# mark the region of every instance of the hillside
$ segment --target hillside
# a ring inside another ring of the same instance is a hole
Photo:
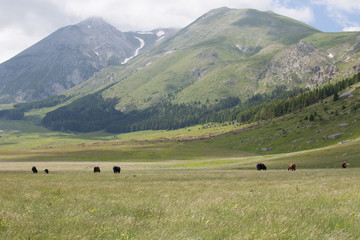
[[[0,103],[27,102],[41,100],[51,96],[58,95],[86,80],[93,76],[93,74],[107,67],[124,63],[133,56],[147,50],[159,42],[160,38],[168,37],[167,32],[172,32],[173,30],[160,29],[156,31],[143,34],[132,32],[121,32],[100,18],[90,18],[78,24],[65,27],[58,30],[34,45],[20,53],[14,57],[0,65]],[[157,35],[157,33],[161,31],[162,35]]]
[[[360,60],[359,47],[360,37],[359,33],[323,33],[303,23],[269,12],[262,12],[250,9],[237,10],[224,8],[211,11],[180,31],[172,38],[160,44],[147,53],[124,66],[104,70],[92,78],[67,92],[69,96],[83,96],[100,90],[107,87],[102,93],[103,98],[119,98],[116,108],[122,111],[130,111],[136,109],[143,109],[165,101],[170,101],[174,103],[189,103],[195,101],[214,103],[221,99],[229,97],[238,97],[243,101],[250,98],[256,94],[270,93],[279,87],[285,89],[313,87],[338,79],[342,79],[351,75],[359,70],[358,64]]]

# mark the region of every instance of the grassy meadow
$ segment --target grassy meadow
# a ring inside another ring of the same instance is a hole
[[[91,161],[65,161],[74,155],[71,145],[67,146],[50,148],[46,151],[57,150],[56,156],[62,149],[65,159],[57,158],[41,161],[24,157],[21,161],[12,158],[0,160],[0,239],[360,239],[360,233],[360,154],[360,141],[334,145],[323,148],[290,153],[266,155],[242,154],[219,158],[220,150],[212,149],[213,157],[203,153],[208,157],[173,160],[160,159],[151,161],[104,161],[103,155],[112,141],[86,145],[99,150],[92,153],[103,161],[97,161],[95,156]],[[254,169],[257,162],[264,162],[269,170],[259,172]],[[289,162],[297,162],[297,170],[293,172],[285,170]],[[120,165],[122,170],[120,175],[112,174],[113,165]],[[350,162],[350,167],[341,170],[340,165],[343,160]],[[101,173],[96,174],[91,171],[95,165],[101,167]],[[34,175],[30,170],[33,165],[37,166],[39,173]],[[42,149],[36,156],[50,154]],[[50,175],[43,172],[44,168],[50,169]],[[195,143],[195,148],[205,149]],[[24,149],[24,156],[30,155]],[[135,146],[131,140],[128,145]],[[180,149],[176,154],[182,154]],[[175,153],[168,150],[170,155]],[[163,149],[169,149],[169,145]]]
[[[40,172],[36,174],[29,173],[33,162],[20,163],[16,162],[1,163],[2,170],[0,176],[0,239],[7,239],[360,239],[360,176],[358,168],[337,169],[300,169],[292,173],[282,169],[262,171],[240,169],[244,161],[255,163],[254,159],[233,159],[229,161],[218,161],[213,164],[209,164],[181,166],[178,161],[150,163],[121,163],[122,171],[119,176],[110,172],[114,162],[82,162],[78,163],[56,162],[48,162],[36,163]],[[99,174],[92,173],[93,164],[98,164],[103,171]],[[50,168],[50,174],[46,175],[42,172],[45,167]]]

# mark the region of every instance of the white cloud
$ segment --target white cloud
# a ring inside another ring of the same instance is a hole
[[[29,47],[35,43],[40,39],[46,37],[46,34],[40,35],[42,34],[34,34],[36,35],[29,34],[20,27],[16,26],[12,26],[14,27],[2,28],[0,31],[0,50],[1,48],[0,57],[0,63],[9,59],[17,54],[21,51]]]
[[[232,8],[253,8],[261,10],[270,10],[308,23],[313,20],[313,15],[310,8],[306,7],[296,8],[288,8],[279,2],[279,0],[259,0],[255,1],[251,0],[194,0],[190,1],[176,0],[169,1],[167,0],[134,0],[130,1],[126,0],[104,0],[100,1],[96,0],[52,0],[61,8],[65,10],[67,15],[76,16],[82,19],[92,16],[101,16],[112,24],[116,26],[122,31],[133,30],[150,30],[159,27],[183,27],[190,23],[203,14],[212,9],[226,6]]]
[[[312,0],[312,3],[326,6],[330,11],[334,11],[335,10],[340,11],[344,11],[349,13],[353,13],[359,11],[360,9],[360,1],[356,0]]]
[[[351,27],[346,27],[342,30],[345,32],[355,32],[360,31],[360,26],[353,26]]]
[[[278,6],[273,10],[277,13],[282,15],[287,16],[306,23],[310,23],[313,22],[314,18],[314,14],[311,8],[310,7],[292,8],[287,8],[282,6]]]
[[[342,1],[334,0],[313,0],[312,3],[315,4],[322,5],[326,8],[329,15],[332,18],[341,26],[343,27],[343,31],[353,31],[358,28],[356,23],[350,20],[348,16],[350,14],[357,14],[360,10],[360,1],[356,0],[357,1],[351,0],[340,0]]]

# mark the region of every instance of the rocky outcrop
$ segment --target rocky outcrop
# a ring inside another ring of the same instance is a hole
[[[324,136],[324,140],[331,139],[335,139],[340,137],[345,134],[343,133],[338,133],[336,134],[331,135],[327,136]]]
[[[315,73],[313,77],[309,78],[308,82],[307,87],[312,88],[323,84],[330,81],[330,80],[334,78],[339,70],[339,69],[337,66],[333,65],[329,65],[324,67],[319,67]]]
[[[301,85],[311,87],[323,84],[334,76],[339,69],[335,66],[331,66],[331,62],[327,56],[326,56],[310,42],[304,41],[300,41],[299,43],[288,48],[280,52],[270,63],[266,68],[266,72],[263,76],[265,84],[270,87],[275,85]]]

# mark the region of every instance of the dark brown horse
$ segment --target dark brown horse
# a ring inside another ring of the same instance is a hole
[[[288,168],[288,172],[290,170],[295,171],[296,170],[296,166],[295,163],[290,163],[292,164],[289,164]]]
[[[351,164],[347,163],[344,161],[341,165],[342,168],[345,168]]]
[[[113,168],[113,172],[116,174],[120,174],[121,169],[120,166],[114,166]]]
[[[32,172],[34,173],[38,173],[38,171],[36,167],[34,165],[32,168]]]
[[[256,167],[258,171],[263,170],[264,170],[264,171],[268,169],[266,168],[265,164],[261,163],[258,163],[256,166]]]

